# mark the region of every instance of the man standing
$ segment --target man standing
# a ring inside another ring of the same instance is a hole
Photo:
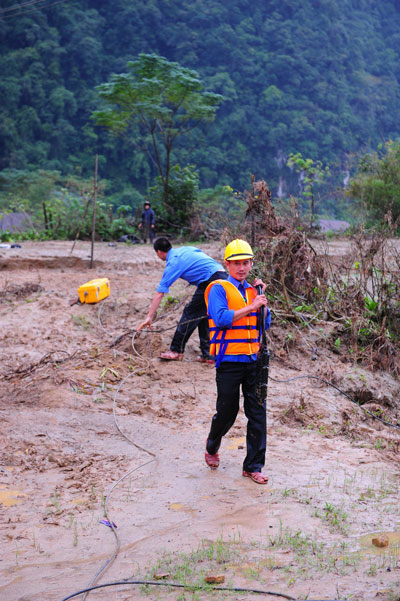
[[[216,377],[217,391],[216,412],[212,419],[210,431],[206,442],[205,461],[212,470],[219,466],[219,456],[218,452],[222,438],[234,424],[239,410],[240,386],[242,387],[244,402],[244,411],[248,421],[246,442],[247,452],[243,465],[242,475],[250,478],[258,484],[266,484],[269,478],[261,473],[265,462],[266,442],[266,402],[260,403],[256,396],[256,361],[260,343],[260,335],[258,320],[258,310],[263,306],[267,307],[267,300],[264,294],[266,286],[259,278],[254,281],[254,286],[261,286],[263,293],[259,294],[246,280],[252,266],[253,254],[251,247],[246,241],[236,239],[227,246],[225,252],[225,264],[229,272],[227,280],[211,282],[204,293],[208,310],[211,339],[210,353],[216,358]],[[265,324],[266,329],[270,324],[270,313],[267,308]]]
[[[137,226],[141,229],[143,242],[146,243],[148,237],[152,244],[155,236],[155,230],[154,232],[155,224],[155,214],[149,202],[147,200],[144,204],[144,208],[142,212],[141,219],[141,223]]]
[[[201,355],[196,359],[203,363],[215,363],[209,353],[210,341],[206,307],[204,297],[205,290],[209,283],[217,279],[226,279],[227,275],[223,268],[220,264],[196,247],[186,246],[174,250],[168,238],[160,237],[154,243],[154,249],[157,255],[161,260],[166,261],[166,266],[162,277],[149,309],[146,319],[138,326],[138,332],[146,326],[150,326],[164,295],[168,292],[170,287],[178,278],[182,278],[190,284],[195,285],[196,289],[191,300],[185,307],[172,340],[169,351],[160,354],[160,358],[167,360],[182,360],[185,346],[191,335],[197,327],[199,332]]]

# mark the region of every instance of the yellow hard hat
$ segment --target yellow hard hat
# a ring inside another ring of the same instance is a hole
[[[253,259],[254,255],[250,245],[246,241],[239,239],[235,239],[226,246],[224,260],[236,260]]]

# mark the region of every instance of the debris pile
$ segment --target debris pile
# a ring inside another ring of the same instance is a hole
[[[255,267],[266,279],[272,292],[283,297],[287,309],[291,311],[290,299],[297,296],[308,302],[320,294],[322,285],[325,280],[325,272],[322,260],[316,253],[310,244],[304,231],[297,229],[294,223],[284,223],[282,218],[277,216],[271,202],[271,193],[266,182],[262,180],[258,181],[252,176],[250,190],[245,193],[245,198],[247,205],[245,230],[242,234],[248,238],[256,252],[256,260]]]

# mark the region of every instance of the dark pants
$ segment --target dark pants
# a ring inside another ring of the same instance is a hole
[[[227,279],[227,275],[224,271],[220,271],[213,274],[210,279],[199,284],[191,300],[185,307],[177,327],[169,349],[175,352],[183,353],[187,342],[194,331],[198,326],[201,353],[203,357],[210,358],[209,350],[210,345],[208,319],[207,318],[207,310],[204,297],[204,293],[209,283],[217,279]]]
[[[155,233],[154,228],[152,228],[150,223],[144,223],[142,226],[141,230],[142,234],[142,239],[145,244],[146,242],[149,237],[150,243],[152,243],[155,237]]]
[[[255,395],[256,375],[256,362],[246,363],[226,361],[221,363],[216,372],[217,393],[216,412],[212,419],[210,432],[207,441],[207,453],[216,454],[220,446],[222,437],[229,431],[236,419],[239,409],[240,386],[242,386],[244,401],[244,411],[248,421],[246,441],[247,445],[247,453],[243,465],[243,469],[249,472],[260,472],[265,463],[266,441],[266,403],[259,404]]]

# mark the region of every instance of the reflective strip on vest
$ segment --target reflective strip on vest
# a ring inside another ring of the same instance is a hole
[[[257,326],[257,312],[253,312],[234,322],[234,325],[226,329],[219,329],[209,315],[210,343],[210,354],[218,358],[221,353],[229,355],[251,355],[258,352],[259,348],[259,334]],[[227,296],[228,308],[235,311],[240,309],[253,301],[258,292],[253,288],[245,288],[247,303],[234,284],[226,280],[215,280],[209,284],[205,292],[205,299],[208,310],[208,295],[213,285],[218,284],[223,286]]]

